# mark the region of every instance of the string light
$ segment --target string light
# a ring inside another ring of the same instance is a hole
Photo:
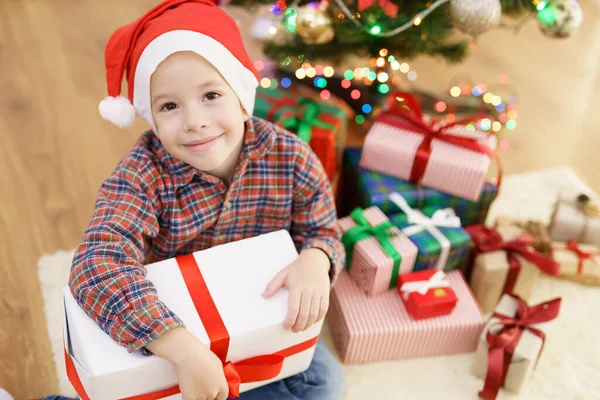
[[[329,78],[333,76],[334,74],[334,69],[330,66],[326,66],[323,70],[323,75]]]
[[[261,79],[260,83],[263,88],[269,88],[271,84],[271,83],[270,79],[265,77]]]
[[[377,25],[367,28],[359,21],[360,17],[355,14],[354,19],[351,12],[346,5],[343,0],[335,0],[336,3],[346,16],[358,27],[362,29],[366,29],[371,35],[383,37],[389,37],[397,35],[402,32],[403,32],[412,27],[420,25],[425,18],[438,7],[446,3],[451,0],[438,0],[431,4],[428,4],[428,8],[421,12],[404,24],[388,32],[383,32],[381,26]]]
[[[365,120],[364,116],[360,115],[357,115],[355,118],[355,122],[360,125],[361,124],[363,124]]]
[[[344,89],[346,89],[350,88],[351,84],[351,81],[347,79],[343,79],[345,80],[342,80],[341,85]]]
[[[378,58],[376,63],[377,67],[384,67],[385,63],[385,59],[381,57],[379,58]]]
[[[409,64],[405,63],[402,63],[400,66],[400,71],[403,73],[407,73],[410,69],[410,68]]]
[[[388,53],[388,50],[384,48],[380,50],[379,53],[381,57],[385,57]]]
[[[385,83],[388,79],[389,78],[388,74],[384,72],[380,72],[377,77],[377,80],[382,83]]]
[[[414,71],[410,71],[407,75],[408,80],[411,81],[415,81],[417,78],[417,73]]]
[[[329,99],[331,95],[329,91],[325,89],[320,92],[320,96],[323,100],[327,100]]]
[[[459,97],[461,93],[461,89],[459,87],[455,86],[450,89],[450,93],[452,97]]]
[[[355,100],[358,100],[361,96],[361,94],[359,90],[357,89],[353,89],[351,93],[351,98]]]

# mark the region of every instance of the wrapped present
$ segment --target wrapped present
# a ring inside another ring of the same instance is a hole
[[[521,221],[506,217],[498,217],[495,222],[495,227],[502,226],[509,226],[514,225],[522,230],[532,236],[533,240],[532,247],[538,252],[545,255],[550,256],[552,246],[550,236],[546,227],[543,223],[536,221],[529,220],[527,221]]]
[[[391,95],[387,111],[380,113],[365,139],[360,165],[362,167],[394,176],[470,200],[477,201],[481,194],[492,159],[497,159],[495,151],[496,137],[488,133],[472,131],[461,125],[464,121],[449,123],[445,121],[430,121],[424,117],[417,101],[409,93],[398,92]],[[404,107],[395,99],[400,96],[408,104],[408,108]],[[498,164],[498,186],[501,181],[501,170]]]
[[[301,372],[309,368],[323,321],[298,334],[283,328],[288,306],[288,291],[281,291],[268,300],[261,296],[271,279],[299,255],[287,230],[270,233],[147,265],[147,277],[155,286],[159,297],[186,325],[187,330],[213,351],[221,359],[230,390],[230,397],[237,397],[240,393]],[[65,327],[65,358],[68,375],[81,398],[91,398],[101,400],[145,397],[156,399],[179,393],[177,376],[173,364],[160,357],[147,357],[135,352],[131,354],[103,331],[78,305],[68,288],[64,288]]]
[[[398,275],[412,272],[417,254],[417,247],[398,228],[394,227],[385,215],[376,206],[363,210],[358,208],[353,211],[350,216],[340,219],[338,224],[343,234],[342,239],[346,252],[346,267],[351,277],[361,289],[369,295],[377,295],[396,287]]]
[[[468,287],[460,271],[453,271],[447,274],[447,280],[458,299],[456,307],[450,314],[430,319],[415,320],[410,316],[397,292],[392,290],[378,296],[368,296],[352,281],[348,274],[344,271],[339,277],[332,291],[327,319],[334,342],[339,352],[341,361],[348,364],[372,362],[429,356],[471,352],[475,350],[480,333],[484,325],[483,316]]]
[[[450,314],[456,306],[457,298],[447,279],[445,272],[438,270],[426,270],[411,273],[399,276],[398,281],[397,289],[407,311],[412,318],[416,320],[437,317],[443,315]]]
[[[587,195],[583,194],[574,198],[560,197],[555,204],[554,209],[549,228],[549,234],[554,241],[565,242],[569,240],[574,240],[580,243],[589,243],[594,244],[600,247],[600,212],[597,205]]]
[[[427,208],[420,210],[411,208],[403,197],[398,193],[391,193],[389,197],[392,202],[398,206],[404,212],[390,217],[391,223],[401,229],[418,248],[418,253],[414,268],[415,272],[433,268],[448,271],[466,266],[472,246],[471,236],[461,227],[461,221],[450,208],[443,209]]]
[[[558,316],[560,309],[561,298],[557,298],[534,306],[529,306],[519,297],[505,294],[501,299],[480,337],[472,367],[473,374],[485,380],[484,389],[479,393],[480,397],[489,400],[495,399],[501,386],[509,392],[518,393],[531,374],[540,356],[545,338],[543,330],[546,324]]]
[[[289,94],[281,90],[258,88],[255,102],[254,115],[275,123],[296,134],[302,139],[309,144],[322,163],[329,178],[333,179],[336,168],[336,160],[344,144],[347,127],[347,116],[344,110],[329,104],[302,97]]]
[[[566,243],[560,242],[552,242],[552,254],[553,258],[560,266],[560,277],[566,279],[592,285],[600,286],[600,250],[597,245],[589,244],[579,244],[572,240]]]
[[[338,202],[338,209],[341,215],[346,215],[356,207],[365,207],[377,206],[388,216],[402,212],[399,208],[389,200],[389,194],[393,192],[399,192],[411,207],[421,209],[425,207],[446,208],[452,208],[461,220],[463,226],[485,222],[491,204],[497,194],[497,186],[487,182],[483,187],[482,193],[478,201],[472,201],[409,182],[405,180],[360,167],[359,162],[362,152],[361,148],[345,148],[343,156],[343,171],[339,189]]]
[[[506,293],[513,293],[527,300],[530,296],[534,284],[541,272],[554,276],[558,276],[559,266],[555,261],[535,251],[531,246],[533,238],[515,226],[501,226],[494,230],[481,225],[475,225],[465,228],[471,236],[475,245],[470,273],[470,284],[476,298],[484,313],[493,311],[502,295]]]

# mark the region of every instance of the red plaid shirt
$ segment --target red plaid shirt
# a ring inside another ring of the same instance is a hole
[[[239,164],[228,188],[220,179],[200,171],[170,155],[151,131],[143,134],[129,153],[100,188],[91,221],[75,254],[70,276],[70,289],[80,305],[111,338],[133,351],[139,349],[174,327],[183,326],[183,322],[158,299],[156,289],[146,278],[145,264],[186,254],[280,229],[289,230],[298,249],[319,248],[329,256],[331,263],[330,277],[333,284],[344,262],[345,255],[336,221],[336,213],[330,184],[318,159],[308,146],[296,136],[261,119],[253,118],[247,123],[245,142]]]

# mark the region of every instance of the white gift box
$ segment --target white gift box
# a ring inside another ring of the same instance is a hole
[[[288,308],[288,291],[284,288],[269,300],[261,297],[267,285],[279,271],[299,257],[288,231],[282,230],[196,252],[193,255],[230,337],[227,360],[233,363],[253,357],[276,353],[317,337],[321,331],[322,320],[304,332],[294,333],[283,328]],[[92,399],[120,399],[154,392],[173,387],[178,384],[174,367],[171,363],[157,356],[146,357],[137,352],[129,353],[126,348],[114,341],[79,307],[67,286],[64,290],[65,327],[64,336],[66,354],[71,360],[87,396]],[[176,259],[174,258],[147,265],[147,278],[155,285],[159,297],[185,324],[188,330],[203,343],[209,347],[210,341],[189,293]],[[279,375],[269,380],[240,384],[240,393],[304,371],[308,368],[313,358],[315,347],[313,343],[306,349],[285,358]],[[182,397],[178,394],[166,398],[173,399]]]

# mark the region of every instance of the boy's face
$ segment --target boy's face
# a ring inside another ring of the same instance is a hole
[[[230,177],[238,162],[243,143],[245,130],[245,121],[248,117],[235,93],[213,66],[202,57],[192,52],[179,52],[171,55],[161,63],[151,77],[151,104],[154,121],[162,144],[170,154],[202,171],[210,173],[223,179]]]

